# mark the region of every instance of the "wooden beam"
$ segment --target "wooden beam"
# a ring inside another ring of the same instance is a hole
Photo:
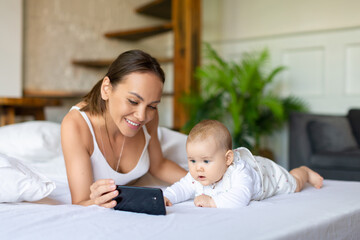
[[[185,124],[188,119],[186,112],[182,104],[179,100],[183,95],[184,93],[188,93],[192,88],[197,88],[194,76],[195,68],[200,65],[201,30],[201,0],[173,0],[172,5],[172,9],[174,37],[174,104],[173,102],[174,110],[174,121],[173,128],[180,129]]]

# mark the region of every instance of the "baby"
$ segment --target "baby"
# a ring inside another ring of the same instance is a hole
[[[317,189],[322,188],[323,178],[317,173],[305,166],[294,169],[289,172],[269,159],[257,156],[253,156],[249,150],[243,147],[232,150],[232,138],[227,128],[220,122],[213,120],[204,120],[197,124],[191,131],[188,136],[186,146],[188,161],[189,173],[178,182],[167,188],[164,192],[164,199],[167,206],[194,198],[194,204],[199,207],[233,208],[238,207],[247,206],[251,200],[261,200],[276,195],[298,192],[302,190],[307,181]]]

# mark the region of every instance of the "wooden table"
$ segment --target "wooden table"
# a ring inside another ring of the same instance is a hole
[[[22,98],[0,98],[0,126],[2,126],[15,123],[15,116],[33,116],[37,120],[45,120],[44,108],[48,106],[60,106],[62,102],[58,99],[42,98],[28,97]]]

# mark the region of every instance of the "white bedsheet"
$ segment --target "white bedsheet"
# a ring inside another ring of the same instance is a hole
[[[248,240],[257,239],[360,239],[360,182],[331,181],[326,180],[322,189],[318,190],[308,186],[300,193],[278,196],[258,202],[253,202],[247,207],[239,209],[218,209],[196,208],[191,201],[168,207],[166,216],[159,216],[117,211],[96,206],[84,207],[70,204],[70,195],[67,183],[63,158],[59,155],[60,125],[46,123],[39,121],[22,125],[13,125],[0,129],[0,139],[2,150],[19,158],[54,181],[57,187],[49,196],[38,203],[0,203],[0,240],[16,239],[112,239],[179,239],[183,240],[196,239],[244,239]],[[185,149],[186,136],[170,130],[161,128],[158,133],[164,156],[174,161],[186,168],[187,159]],[[162,184],[147,175],[137,184],[157,186]],[[21,144],[16,134],[21,133]],[[30,130],[23,131],[24,126]],[[10,133],[14,138],[9,137]],[[34,141],[40,144],[33,144]]]
[[[141,239],[179,239],[183,240],[194,239],[360,239],[360,182],[350,182],[325,180],[323,189],[318,190],[308,186],[300,193],[278,196],[258,202],[253,202],[247,207],[239,209],[220,209],[196,208],[191,201],[168,207],[166,216],[155,216],[143,214],[118,211],[95,206],[86,207],[67,204],[70,200],[66,182],[60,179],[56,179],[57,188],[49,197],[41,202],[61,204],[56,205],[33,203],[18,203],[0,204],[0,239]]]

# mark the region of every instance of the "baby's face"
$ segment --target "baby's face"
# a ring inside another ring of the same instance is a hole
[[[214,139],[212,138],[208,138],[205,140],[194,140],[186,145],[187,151],[189,171],[192,177],[203,185],[205,186],[210,185],[221,180],[229,165],[226,162],[226,151],[218,147]]]

